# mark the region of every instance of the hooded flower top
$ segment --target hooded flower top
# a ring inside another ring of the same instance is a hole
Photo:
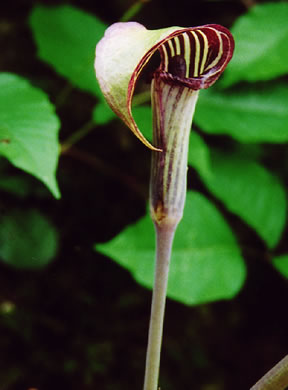
[[[209,87],[218,79],[232,57],[234,46],[234,41],[230,32],[225,28],[219,25],[213,24],[189,28],[172,27],[158,30],[148,30],[141,24],[135,22],[115,23],[107,29],[103,38],[97,45],[95,65],[96,75],[102,91],[111,108],[127,125],[144,144],[152,149],[156,149],[143,136],[134,120],[131,110],[131,105],[136,82],[143,68],[158,49],[161,57],[160,67],[154,72],[154,78],[157,77],[170,84],[181,85],[193,90],[197,90]]]

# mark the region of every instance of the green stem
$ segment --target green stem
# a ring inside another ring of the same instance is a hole
[[[175,232],[177,226],[165,225],[159,226],[156,222],[155,224],[156,236],[156,261],[152,302],[147,351],[144,385],[144,390],[157,390],[158,386],[158,382],[160,362],[160,358],[162,339],[165,307],[169,268],[172,245]]]
[[[87,121],[81,128],[77,130],[70,136],[65,140],[62,142],[61,147],[61,153],[66,153],[68,149],[69,149],[79,141],[82,139],[91,132],[96,125],[94,121],[92,119],[88,121]],[[135,96],[133,100],[133,105],[135,106],[147,102],[150,95],[150,92],[145,92],[135,95]],[[69,92],[68,90],[70,86],[68,84],[67,88],[68,94]]]
[[[60,92],[56,98],[55,105],[57,108],[58,109],[64,105],[67,99],[74,88],[69,82],[67,82],[63,89]]]
[[[95,126],[95,124],[92,119],[91,121],[86,122],[81,128],[76,131],[64,141],[63,142],[61,145],[61,153],[65,153],[69,149],[75,144],[83,138],[89,133],[92,131]]]
[[[121,16],[120,22],[126,22],[130,20],[140,11],[144,4],[145,3],[149,1],[150,0],[138,0],[126,11],[122,17]]]
[[[250,390],[285,390],[288,386],[288,355],[287,355],[258,381]]]
[[[97,156],[86,151],[81,151],[75,147],[71,147],[65,151],[64,155],[75,159],[92,167],[102,174],[108,176],[114,180],[126,186],[129,190],[135,192],[140,198],[147,199],[146,186],[142,185],[138,182],[134,176],[129,176],[128,172],[123,171],[116,166],[111,164],[107,161],[103,160]]]

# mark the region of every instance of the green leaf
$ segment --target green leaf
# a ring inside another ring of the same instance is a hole
[[[72,84],[79,88],[94,94],[100,98],[103,99],[95,77],[94,65],[95,51],[96,44],[102,37],[107,26],[94,16],[72,6],[68,5],[49,7],[38,5],[34,7],[30,16],[30,24],[38,49],[38,54],[39,58],[53,66],[58,73],[69,80]]]
[[[252,143],[261,142],[282,143],[288,141],[288,111],[287,107],[288,95],[288,88],[282,83],[275,83],[273,84],[254,87],[249,86],[227,91],[220,91],[214,88],[203,91],[199,94],[199,98],[196,109],[194,121],[204,131],[211,134],[227,134],[242,142]]]
[[[20,175],[11,176],[9,175],[3,175],[1,172],[0,181],[0,188],[1,190],[17,196],[21,198],[25,198],[27,196],[31,193],[30,183],[26,180],[28,176]]]
[[[261,238],[265,241],[269,248],[273,247],[278,243],[285,225],[286,207],[286,196],[284,188],[277,178],[270,173],[262,166],[256,162],[247,160],[231,155],[222,155],[214,153],[212,159],[211,166],[212,174],[207,177],[202,177],[208,189],[220,199],[228,209],[239,216],[248,224],[255,229]]]
[[[260,4],[251,8],[248,13],[240,17],[236,22],[231,31],[234,36],[236,44],[233,58],[223,76],[222,85],[227,86],[242,80],[253,81],[272,79],[288,72],[288,52],[287,48],[288,34],[288,4],[284,2],[273,2],[265,4]]]
[[[60,123],[58,118],[55,113],[54,107],[49,101],[47,96],[43,91],[31,86],[28,81],[15,75],[3,72],[0,76],[0,154],[8,159],[13,165],[33,175],[43,182],[50,190],[55,197],[59,198],[60,194],[55,177],[59,153],[58,134]]]
[[[198,171],[201,176],[208,176],[211,174],[210,163],[210,152],[208,147],[204,141],[199,134],[192,130],[189,141],[189,146],[188,163]]]
[[[235,296],[243,284],[246,272],[245,266],[234,236],[224,219],[215,207],[203,196],[195,192],[188,192],[184,216],[177,230],[174,242],[168,288],[168,296],[186,304],[198,304],[223,299],[229,299]],[[105,244],[97,244],[95,248],[106,255],[111,257],[124,268],[128,269],[139,283],[152,289],[153,282],[155,247],[154,242],[155,238],[154,229],[150,218],[146,216],[134,225],[127,228],[111,241]]]
[[[96,104],[93,111],[93,121],[98,125],[104,125],[108,123],[112,120],[116,118],[116,116],[115,114],[108,105],[105,101],[101,101],[101,102]]]
[[[151,106],[145,105],[141,105],[143,106],[137,106],[133,108],[133,116],[141,132],[148,141],[152,142],[153,136],[153,127],[152,114],[152,110]]]
[[[36,210],[32,209],[30,210],[19,210],[11,212],[7,215],[1,216],[0,233],[0,258],[6,263],[14,267],[25,269],[39,268],[44,266],[51,262],[56,255],[58,243],[58,238],[56,230],[46,218]]]
[[[272,260],[272,262],[275,267],[284,277],[288,278],[288,254],[284,254],[284,255],[274,257]]]

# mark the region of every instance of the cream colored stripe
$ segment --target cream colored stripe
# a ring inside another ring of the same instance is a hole
[[[181,54],[181,50],[179,38],[177,35],[174,39],[176,46],[176,55],[180,55]]]
[[[195,51],[194,66],[194,70],[193,75],[194,77],[198,77],[199,73],[199,69],[200,55],[200,43],[197,35],[194,31],[190,32],[193,34],[195,42]]]
[[[174,48],[172,43],[171,40],[171,39],[167,41],[168,44],[170,48],[171,53],[171,57],[173,57],[175,54]]]
[[[163,53],[164,61],[164,71],[167,72],[168,72],[168,55],[167,50],[164,44],[161,47]]]
[[[184,42],[184,53],[183,53],[186,64],[186,73],[185,77],[188,78],[189,78],[190,60],[191,60],[190,55],[191,57],[191,49],[189,37],[187,33],[185,33],[183,34]]]

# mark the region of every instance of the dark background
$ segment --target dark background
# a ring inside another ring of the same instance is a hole
[[[43,185],[27,175],[27,180],[36,191],[23,200],[0,191],[1,213],[9,213],[14,207],[27,208],[33,206],[46,213],[57,227],[61,236],[59,252],[54,262],[44,269],[36,271],[17,271],[0,263],[0,390],[57,389],[82,390],[131,390],[142,388],[151,297],[151,292],[136,284],[129,274],[109,259],[93,251],[93,244],[111,239],[128,224],[137,220],[145,213],[148,190],[150,154],[125,126],[116,121],[90,134],[59,160],[58,178],[63,199],[56,201],[49,195],[37,197],[37,188]],[[160,381],[162,389],[237,390],[249,389],[263,374],[286,354],[288,349],[287,282],[267,263],[265,247],[255,233],[234,216],[225,214],[243,246],[243,252],[247,261],[248,275],[244,288],[234,300],[191,307],[169,300],[167,304]],[[36,57],[36,48],[27,21],[30,10],[37,2],[30,0],[2,2],[0,6],[0,70],[13,72],[27,78],[46,91],[54,103],[67,86],[67,82]],[[212,23],[224,24],[228,28],[251,4],[247,1],[166,1],[152,0],[146,3],[134,19],[149,28],[158,28],[173,25],[190,26]],[[60,136],[63,140],[89,120],[96,99],[90,95],[72,88],[68,97],[57,111],[62,123]],[[72,4],[96,15],[108,24],[118,21],[133,2],[127,0],[73,1],[41,1],[42,5]],[[195,171],[189,170],[189,187],[205,192]],[[224,137],[206,136],[206,142],[211,145],[230,142]],[[13,175],[18,170],[8,165],[6,169]],[[279,247],[286,249],[287,245],[283,240]]]

